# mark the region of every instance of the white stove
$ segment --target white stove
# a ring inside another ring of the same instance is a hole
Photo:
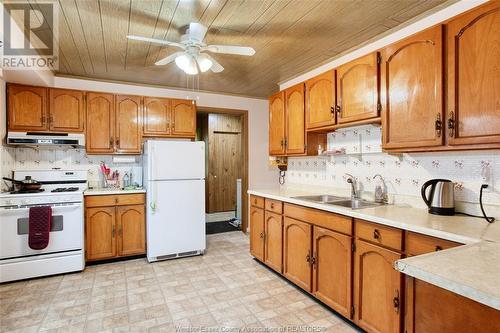
[[[83,192],[87,187],[87,170],[23,170],[13,172],[13,179],[22,180],[28,175],[42,184],[41,191],[33,193],[26,193],[12,192],[0,193],[0,282],[4,282],[29,278],[75,271],[80,271],[84,269],[84,247]],[[52,206],[52,220],[48,246],[42,250],[32,250],[28,244],[29,218],[29,208],[35,206],[48,206]]]

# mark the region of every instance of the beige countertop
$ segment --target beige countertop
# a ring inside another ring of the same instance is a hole
[[[84,191],[84,195],[86,196],[93,195],[107,195],[124,194],[145,193],[146,191],[147,190],[143,189],[125,190],[121,189],[88,189]]]
[[[290,203],[340,214],[406,230],[461,243],[468,244],[451,249],[399,260],[395,262],[395,268],[403,273],[500,310],[500,221],[491,224],[482,219],[459,215],[451,216],[441,216],[429,214],[426,209],[412,207],[408,205],[388,205],[354,210],[349,208],[326,204],[321,204],[292,198],[301,195],[330,194],[334,195],[339,193],[302,189],[265,189],[247,191],[251,194]]]

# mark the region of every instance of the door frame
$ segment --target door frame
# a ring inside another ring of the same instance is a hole
[[[249,175],[248,164],[248,110],[233,109],[197,106],[196,114],[206,114],[213,113],[218,114],[235,115],[239,115],[242,123],[242,142],[243,158],[242,189],[242,208],[241,206],[242,216],[241,231],[246,234],[248,226],[248,193],[247,195],[248,187],[248,173]]]

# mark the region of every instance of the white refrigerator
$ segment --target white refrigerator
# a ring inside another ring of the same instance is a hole
[[[206,247],[205,224],[205,146],[204,142],[158,140],[149,140],[145,142],[143,164],[144,178],[147,194],[147,258],[149,262],[167,259],[203,254]]]

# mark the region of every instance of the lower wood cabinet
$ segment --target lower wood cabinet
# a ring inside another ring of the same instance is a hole
[[[145,219],[144,198],[144,194],[125,194],[119,195],[89,196],[85,198],[85,255],[87,261],[92,261],[125,256],[144,254],[146,250],[145,235]]]
[[[311,241],[312,227],[310,224],[284,216],[284,223],[283,258],[284,262],[283,269],[284,276],[294,283],[307,291],[311,292],[311,279],[312,257]]]
[[[251,205],[250,210],[250,219],[249,217],[250,225],[250,251],[253,256],[260,261],[264,261],[264,210],[265,209]]]
[[[394,269],[393,265],[395,261],[401,259],[402,255],[398,253],[369,243],[361,240],[356,240],[355,244],[354,267],[354,319],[357,325],[369,332],[384,333],[397,333],[401,332],[401,303],[402,277],[400,273]]]
[[[265,214],[264,247],[264,261],[268,266],[277,271],[281,273],[282,271],[283,255],[282,251],[283,225],[283,218],[281,214],[266,211]]]
[[[320,300],[347,318],[351,318],[351,290],[352,250],[351,252],[352,237],[345,235],[320,227],[313,226],[313,274],[312,293]]]

